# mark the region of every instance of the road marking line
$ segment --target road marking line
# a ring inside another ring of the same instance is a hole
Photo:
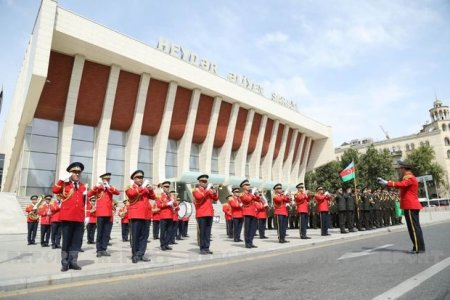
[[[375,300],[392,300],[397,299],[411,290],[417,287],[422,283],[431,277],[435,275],[449,266],[450,266],[450,257],[447,258],[416,275],[408,279],[394,287],[382,294],[372,299]]]
[[[358,257],[369,255],[374,253],[373,252],[379,249],[382,249],[390,247],[394,245],[395,244],[386,244],[372,249],[368,249],[360,252],[350,252],[346,253],[336,260],[339,260]]]

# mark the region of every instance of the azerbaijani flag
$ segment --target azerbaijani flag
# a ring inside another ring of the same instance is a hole
[[[352,161],[344,170],[339,173],[340,176],[343,182],[346,182],[355,178],[355,171],[354,162]]]

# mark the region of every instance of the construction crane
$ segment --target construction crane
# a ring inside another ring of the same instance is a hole
[[[380,127],[381,129],[385,135],[386,139],[389,140],[390,138],[388,134],[388,132],[386,132],[386,131],[382,126],[381,124]]]

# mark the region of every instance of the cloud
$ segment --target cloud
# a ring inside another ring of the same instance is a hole
[[[285,43],[289,41],[289,35],[285,33],[277,31],[278,32],[272,32],[264,34],[258,41],[257,44],[259,47],[263,47],[274,44],[281,44]]]

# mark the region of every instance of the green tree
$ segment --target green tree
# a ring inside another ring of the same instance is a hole
[[[336,161],[331,161],[331,162],[316,169],[305,174],[305,183],[307,188],[314,191],[318,186],[322,186],[331,193],[334,193],[337,188],[338,187],[342,186],[342,182],[339,176],[339,172],[342,171],[341,164]]]
[[[378,177],[387,178],[391,178],[394,174],[394,169],[392,163],[392,159],[389,151],[385,150],[377,150],[372,144],[367,150],[365,154],[361,155],[356,176],[357,176],[357,181],[359,185],[375,188],[379,186],[377,179]]]
[[[342,156],[341,157],[341,166],[342,170],[348,166],[352,161],[356,164],[355,165],[356,167],[359,163],[360,157],[361,156],[359,152],[356,150],[351,148],[346,150],[345,150]]]
[[[443,168],[435,162],[435,152],[431,146],[422,145],[409,153],[405,161],[413,167],[412,172],[417,176],[432,175],[434,180],[438,185],[443,184],[444,172]]]

